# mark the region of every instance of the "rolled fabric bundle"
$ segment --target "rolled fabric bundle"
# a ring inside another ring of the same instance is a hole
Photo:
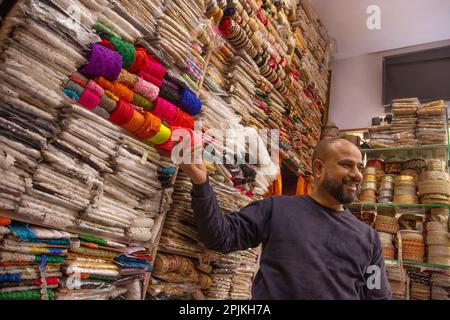
[[[131,73],[124,69],[122,69],[117,80],[119,82],[125,85],[130,88],[134,88],[135,85],[137,81],[138,76],[132,73]]]
[[[106,90],[110,91],[112,93],[119,98],[124,100],[130,103],[133,101],[134,97],[134,92],[125,85],[119,82],[114,82],[112,83],[102,77],[97,77],[96,82]]]
[[[145,119],[143,115],[139,112],[135,110],[134,109],[132,118],[128,122],[121,126],[123,128],[133,133],[139,130],[143,125],[145,121]]]
[[[144,112],[144,123],[141,128],[134,132],[139,138],[143,140],[147,140],[149,139],[159,132],[161,124],[161,120],[160,119],[149,112]]]
[[[87,76],[95,77],[102,76],[111,81],[115,81],[118,77],[122,68],[123,63],[122,58],[118,53],[100,44],[95,43],[91,45],[91,49],[87,55],[88,63],[84,66],[80,68],[79,72]]]
[[[152,137],[146,141],[146,142],[157,145],[160,145],[166,142],[170,139],[171,135],[171,130],[167,127],[161,123],[160,128],[157,134]]]
[[[178,89],[174,89],[174,88],[165,84],[167,82],[163,81],[163,84],[161,88],[159,93],[160,97],[174,104],[178,104],[181,99]]]
[[[375,182],[363,182],[361,186],[361,190],[368,189],[377,190],[377,183]]]
[[[187,128],[193,130],[194,130],[195,121],[194,117],[188,114],[182,110],[178,108],[177,111],[175,118],[172,124],[172,126],[177,127]]]
[[[154,104],[154,108],[152,109],[152,113],[162,119],[168,122],[169,125],[173,124],[174,121],[177,115],[177,107],[168,101],[167,101],[160,97],[157,97]]]
[[[115,109],[117,105],[117,102],[112,99],[105,93],[101,98],[100,104],[99,105],[110,113],[112,113]]]
[[[89,88],[85,88],[84,92],[83,92],[78,101],[79,104],[90,110],[94,109],[96,107],[100,104],[101,98],[90,90]]]
[[[133,100],[133,104],[142,108],[146,111],[150,111],[153,109],[154,105],[154,103],[143,96],[137,93],[135,93]]]
[[[159,94],[159,88],[153,84],[147,81],[140,77],[138,77],[136,83],[134,87],[134,91],[140,94],[145,97],[151,101],[155,101]]]
[[[96,114],[105,119],[108,120],[110,116],[110,113],[105,109],[99,106],[98,106],[91,110],[91,111]]]
[[[135,111],[131,105],[127,102],[123,100],[119,100],[115,109],[111,114],[108,120],[120,126],[121,126],[127,123],[132,119],[134,111]]]
[[[449,243],[449,233],[446,231],[428,231],[427,234],[426,239],[426,243],[429,245],[448,245]]]
[[[90,89],[91,91],[100,97],[102,97],[104,94],[105,93],[103,88],[93,80],[89,80],[86,84],[86,88]]]
[[[446,169],[447,167],[445,161],[437,159],[429,159],[426,164],[427,166],[427,171],[439,171],[444,172],[448,171]]]
[[[155,85],[160,88],[161,88],[163,84],[163,80],[161,80],[157,78],[145,71],[141,70],[138,75],[147,81]]]
[[[136,52],[135,47],[131,44],[127,42],[122,40],[116,36],[112,36],[109,40],[120,55],[122,57],[123,63],[123,68],[126,69],[130,68],[133,65],[136,58]]]
[[[126,233],[128,238],[133,241],[146,242],[151,240],[152,234],[149,228],[131,227],[127,229],[127,233]]]
[[[162,80],[164,77],[166,73],[166,71],[163,65],[150,55],[147,54],[146,65],[144,69],[141,69],[145,72],[151,75],[157,79],[158,79]]]
[[[146,69],[147,65],[147,52],[145,48],[142,48],[138,47],[136,48],[135,49],[135,60],[132,66],[129,67],[127,71],[128,71],[135,74],[139,74],[139,72]]]
[[[445,223],[440,222],[436,221],[426,222],[426,228],[427,232],[436,231],[447,232],[448,230],[448,225]]]
[[[201,110],[202,105],[201,102],[195,94],[190,90],[186,88],[182,88],[179,93],[181,98],[179,102],[179,104],[180,108],[186,112],[191,115],[195,115],[199,113]]]

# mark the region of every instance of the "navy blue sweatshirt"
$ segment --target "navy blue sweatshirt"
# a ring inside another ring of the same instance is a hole
[[[276,299],[391,299],[391,290],[387,279],[380,241],[376,231],[353,216],[349,210],[339,211],[323,206],[308,196],[276,196],[253,202],[238,212],[227,215],[221,213],[215,196],[210,185],[206,183],[192,186],[192,205],[200,239],[207,248],[225,253],[256,247],[262,243],[262,251],[259,270],[255,278],[252,289],[252,297],[257,300]]]

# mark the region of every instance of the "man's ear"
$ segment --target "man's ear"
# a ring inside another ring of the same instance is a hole
[[[315,159],[313,163],[313,173],[314,177],[319,178],[322,176],[323,172],[324,165],[321,159]]]

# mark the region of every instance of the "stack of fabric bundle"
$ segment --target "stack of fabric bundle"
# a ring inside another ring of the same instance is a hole
[[[361,191],[358,197],[359,201],[364,202],[369,202],[373,203],[376,202],[377,196],[377,185],[378,187],[377,178],[377,169],[374,167],[369,166],[364,169],[363,174],[363,181],[361,187]]]
[[[427,161],[427,170],[421,174],[418,189],[420,195],[421,203],[437,203],[448,204],[448,199],[450,195],[450,186],[449,177],[447,171],[447,167],[445,161],[433,159]]]
[[[450,300],[450,272],[446,271],[441,271],[443,272],[433,272],[431,275],[431,299],[434,300]]]
[[[392,298],[395,300],[405,300],[407,296],[407,273],[400,265],[398,261],[387,260],[385,263],[386,267],[386,271],[391,288],[392,292]]]
[[[448,226],[448,208],[433,208],[434,213],[431,214],[436,216],[436,213],[440,211],[446,213],[447,213],[447,222],[444,215],[442,215],[443,219],[438,219],[434,218],[434,220],[426,223],[426,236],[425,241],[427,245],[427,262],[434,264],[450,266],[450,236]]]
[[[430,300],[431,296],[431,277],[430,273],[425,272],[413,271],[408,271],[408,275],[410,279],[410,300]]]
[[[394,194],[394,183],[395,179],[394,176],[390,175],[382,175],[381,180],[378,191],[378,202],[392,202]]]
[[[407,98],[405,99],[394,99],[392,102],[392,113],[393,115],[391,125],[392,123],[392,128],[391,132],[393,136],[395,142],[395,146],[412,146],[417,145],[421,142],[416,138],[417,116],[417,109],[420,105],[419,99],[415,98]]]
[[[394,203],[410,204],[414,204],[419,203],[417,192],[417,177],[407,174],[404,175],[399,175],[395,177],[394,197],[393,200]]]
[[[424,104],[420,106],[417,112],[418,119],[418,123],[416,131],[417,137],[420,141],[422,145],[437,144],[447,144],[448,140],[448,133],[446,130],[446,108],[443,100],[439,100]]]
[[[126,245],[111,241],[107,241],[103,239],[86,235],[80,235],[79,240],[74,242],[69,251],[69,255],[62,268],[66,277],[62,283],[62,288],[57,292],[56,300],[89,299],[93,299],[97,300],[104,299],[109,299],[115,297],[118,293],[114,282],[118,280],[119,272],[119,267],[111,261],[126,250]],[[127,290],[120,289],[120,295]]]
[[[165,287],[167,288],[173,284],[182,283],[186,289],[185,291],[191,291],[191,297],[187,297],[183,296],[183,298],[200,299],[204,298],[204,294],[202,290],[206,290],[212,285],[212,278],[207,274],[211,272],[212,267],[207,265],[198,264],[196,265],[192,259],[176,255],[170,255],[159,253],[155,260],[153,277],[166,282]],[[156,287],[152,288],[153,293],[156,293],[157,288],[161,286],[161,284],[156,284]],[[180,286],[178,285],[173,286],[179,291]],[[153,297],[158,298],[160,292]],[[172,295],[171,291],[167,291]]]
[[[0,244],[0,299],[15,300],[15,299],[38,300],[42,299],[45,300],[54,299],[55,295],[55,290],[59,285],[62,274],[60,268],[65,261],[70,243],[71,238],[75,235],[66,232],[33,226],[14,221],[7,226],[8,232],[2,232],[4,237]]]
[[[384,123],[379,125],[374,125],[370,127],[369,128],[370,139],[369,143],[370,147],[375,148],[381,148],[390,147],[394,146],[395,142],[392,131],[392,124],[388,123]]]
[[[234,253],[228,257],[213,251],[207,250],[201,243],[196,230],[196,226],[190,204],[191,198],[189,194],[192,187],[190,180],[184,173],[179,173],[175,185],[175,190],[173,194],[174,201],[167,215],[159,245],[159,252],[170,252],[173,256],[192,257],[201,257],[201,261],[208,262],[212,265],[212,276],[211,288],[205,292],[205,298],[228,299],[229,297],[230,286],[232,282],[232,274],[239,265],[242,260],[242,255],[249,255],[246,253]],[[216,194],[221,209],[225,212],[230,212],[237,211],[251,200],[232,187],[215,181],[211,179],[211,183]],[[157,283],[153,289],[151,284],[148,293],[168,298],[176,292],[184,297],[186,296],[186,290],[184,290],[178,285],[171,285],[167,283]],[[170,281],[170,278],[163,279],[159,276],[160,280],[177,283],[177,281]],[[170,294],[163,291],[169,287]],[[191,281],[192,287],[198,288],[194,285],[195,281]],[[228,270],[228,274],[224,274],[223,270]],[[256,259],[253,259],[253,264],[256,264]],[[247,265],[251,265],[247,258]],[[193,289],[190,293],[198,291]]]
[[[401,241],[402,255],[403,260],[423,262],[424,261],[425,249],[424,239],[421,231],[411,230],[401,230],[400,233],[401,237]]]

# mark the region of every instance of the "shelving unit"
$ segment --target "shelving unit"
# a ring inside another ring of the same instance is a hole
[[[364,148],[360,150],[363,156],[364,165],[369,160],[375,159],[382,160],[386,163],[401,163],[408,160],[417,159],[429,160],[430,159],[437,159],[444,160],[448,165],[449,159],[449,138],[447,134],[447,144],[438,144],[384,148]],[[410,286],[412,282],[407,274],[410,273],[418,274],[422,273],[435,274],[442,274],[450,276],[450,266],[417,261],[403,260],[402,246],[402,237],[401,232],[396,233],[397,241],[397,259],[385,258],[385,264],[387,268],[391,270],[393,277],[390,281],[394,281],[399,285],[404,286],[406,299],[410,300]],[[409,214],[420,217],[425,221],[427,210],[435,208],[450,208],[450,204],[435,203],[425,204],[421,203],[415,204],[410,204],[387,202],[355,202],[347,206],[350,210],[364,212],[377,212],[380,208],[391,212],[390,216],[394,217],[398,219],[403,215]],[[446,132],[448,132],[448,124],[446,120],[445,126]],[[448,118],[446,112],[446,119]]]

